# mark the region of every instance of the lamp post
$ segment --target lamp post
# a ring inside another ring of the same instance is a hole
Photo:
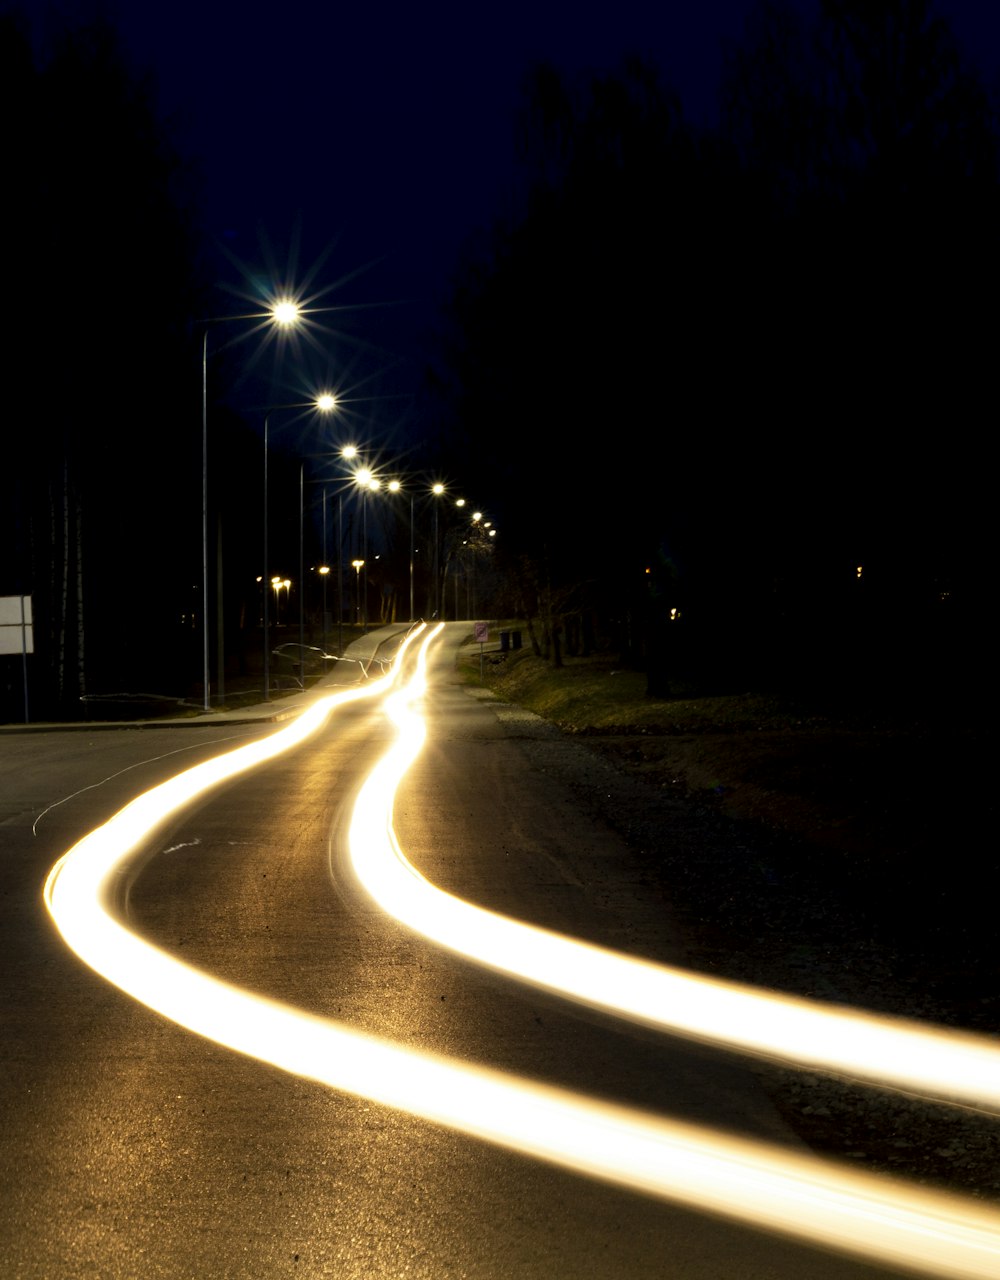
[[[414,498],[411,490],[409,498],[409,619],[411,623],[415,620],[414,587],[415,550],[414,543]],[[403,486],[399,480],[391,480],[387,487],[391,492],[396,493],[400,492]]]
[[[367,531],[367,501],[369,492],[378,491],[381,487],[381,482],[368,467],[362,467],[355,474],[355,479],[362,491],[362,556],[361,565],[365,566],[365,576],[363,600],[363,616],[362,620],[363,634],[367,635],[368,615],[368,598],[367,575],[368,544]]]
[[[269,544],[269,425],[272,414],[278,410],[291,409],[313,409],[321,413],[331,413],[337,406],[336,397],[330,393],[322,393],[313,400],[274,406],[266,413],[264,422],[263,525],[264,582],[268,582]],[[263,698],[265,702],[269,700],[270,679],[269,622],[266,591],[263,621]],[[300,610],[304,588],[303,576],[302,529],[303,520],[302,505],[302,471],[300,466],[299,544],[300,556]],[[300,611],[300,644],[302,644],[302,624]]]
[[[364,565],[364,559],[356,559],[351,562],[356,571],[356,621],[360,620],[361,607],[360,598],[360,573],[361,569]]]
[[[325,509],[326,495],[324,490],[324,514],[323,519],[324,529],[323,533],[324,551],[324,563],[317,569],[321,577],[322,591],[322,610],[323,618],[322,631],[323,653],[325,658],[328,650],[327,601],[327,580],[330,570],[326,560],[326,514]]]
[[[343,578],[344,557],[343,550],[343,489],[338,494],[338,628],[339,632],[338,641],[338,657],[343,655]],[[355,445],[350,444],[341,449],[341,456],[345,461],[350,461],[357,457],[358,450]]]
[[[209,600],[208,575],[209,553],[208,510],[208,424],[207,405],[208,325],[254,319],[270,321],[275,327],[284,329],[294,327],[304,313],[297,303],[288,299],[280,299],[267,311],[228,317],[214,317],[201,322],[205,326],[202,335],[202,620],[203,642],[203,706],[206,713],[211,707],[208,610]],[[221,697],[224,685],[223,618],[223,603],[220,589],[217,604],[217,620],[219,636],[219,691]]]
[[[280,625],[280,592],[284,587],[287,599],[291,584],[290,579],[285,579],[275,576],[270,580],[270,584],[274,591],[275,595],[275,599],[276,625]]]
[[[434,617],[439,619],[441,602],[440,598],[439,535],[439,504],[434,505],[434,593],[433,597],[434,605]],[[432,487],[432,494],[437,497],[442,496],[446,490],[442,482],[436,482]]]
[[[327,492],[325,484],[322,490],[322,562],[318,570],[322,580],[322,643],[324,658],[328,651],[327,598],[327,579],[330,572],[327,553]]]

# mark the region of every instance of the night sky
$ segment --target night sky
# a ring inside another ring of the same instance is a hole
[[[217,0],[125,0],[110,9],[136,71],[149,70],[176,149],[192,166],[200,187],[208,274],[224,294],[244,288],[249,273],[272,267],[300,280],[312,271],[313,290],[327,290],[320,302],[362,307],[337,321],[349,347],[330,351],[331,359],[350,365],[352,379],[389,396],[379,411],[384,432],[405,424],[407,398],[418,382],[426,335],[468,238],[509,210],[515,178],[514,127],[525,72],[536,60],[550,60],[565,72],[618,68],[624,55],[636,51],[659,67],[663,81],[677,89],[689,119],[708,124],[714,119],[722,43],[739,39],[750,4],[745,0],[579,6],[566,3],[510,3],[498,8],[445,2],[430,6],[288,2],[280,6]],[[938,3],[987,82],[997,79],[1000,51],[997,16],[975,0]],[[87,6],[28,4],[42,25],[46,14],[87,13]]]
[[[154,554],[169,568],[159,593],[174,617],[200,618],[204,530],[197,516],[206,473],[227,585],[223,608],[248,618],[261,558],[261,445],[267,410],[295,405],[270,435],[269,548],[296,560],[301,477],[351,439],[407,480],[441,478],[495,515],[512,556],[544,547],[570,589],[586,586],[589,607],[622,628],[635,612],[685,617],[686,650],[709,668],[737,624],[774,669],[882,632],[888,664],[913,636],[948,627],[949,644],[984,633],[976,624],[987,566],[988,473],[969,465],[991,420],[992,340],[981,321],[998,273],[992,146],[973,152],[923,147],[942,128],[958,139],[996,137],[996,110],[948,116],[955,99],[906,60],[901,102],[929,82],[946,104],[902,137],[890,110],[834,135],[821,117],[805,148],[784,127],[790,112],[763,139],[764,153],[809,183],[810,154],[891,139],[878,154],[890,166],[918,140],[901,182],[864,184],[788,220],[777,198],[765,217],[754,185],[766,169],[715,168],[713,141],[652,117],[657,144],[644,162],[564,173],[558,199],[517,151],[530,73],[544,61],[579,95],[573,145],[588,145],[591,76],[615,75],[636,54],[679,96],[686,121],[715,125],[725,44],[741,45],[753,1],[613,5],[21,3],[43,54],[103,15],[117,31],[131,83],[147,75],[168,155],[179,157],[199,269],[177,221],[144,204],[143,159],[113,77],[72,81],[72,62],[41,102],[40,134],[19,129],[16,81],[8,82],[12,170],[20,153],[27,197],[6,209],[11,241],[43,256],[50,292],[73,291],[66,334],[41,344],[26,324],[9,354],[46,385],[108,407],[98,428],[85,416],[50,415],[44,432],[17,438],[30,493],[9,484],[9,590],[49,591],[56,640],[83,615],[51,570],[77,510],[90,522],[74,552],[87,573],[89,653],[109,652],[94,618],[111,618],[115,578],[96,568],[125,554],[105,495],[130,502],[139,536],[127,546],[138,572]],[[307,337],[268,345],[248,326],[210,326],[210,429],[202,436],[201,321],[257,313],[278,288],[324,311]],[[950,21],[960,51],[1000,103],[1000,17],[976,0],[938,0],[931,11]],[[320,427],[304,401],[330,388],[342,398],[335,420]],[[152,475],[135,464],[139,442],[169,440]],[[32,285],[26,255],[11,254],[12,295]],[[133,411],[156,378],[165,395],[148,413]],[[491,232],[506,221],[514,230],[490,259]],[[866,64],[876,87],[883,77],[878,42]],[[763,75],[753,113],[781,81]],[[808,26],[819,0],[794,0]]]

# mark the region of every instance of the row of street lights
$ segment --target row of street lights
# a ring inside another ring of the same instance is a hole
[[[337,571],[339,646],[343,651],[343,492],[351,486],[361,491],[362,554],[350,563],[355,570],[358,619],[366,633],[368,628],[368,496],[384,488],[395,494],[409,489],[409,608],[411,621],[415,619],[415,489],[397,478],[385,482],[373,467],[364,462],[356,445],[348,444],[334,452],[345,464],[358,464],[338,486],[338,566]],[[267,311],[204,321],[202,341],[202,609],[204,710],[211,710],[209,650],[208,389],[208,325],[254,320],[281,330],[290,330],[315,311],[326,311],[334,308],[303,308],[290,299],[280,299]],[[269,543],[269,455],[271,418],[275,413],[290,409],[307,410],[327,415],[338,409],[337,396],[326,391],[312,400],[271,406],[264,417],[263,500],[263,676],[265,701],[270,694],[270,590],[274,588],[276,609],[280,590],[290,591],[290,580],[270,576]],[[299,631],[300,659],[304,659],[304,462],[300,464],[299,507]],[[433,610],[436,617],[442,614],[439,503],[434,504]],[[323,489],[323,603],[324,653],[327,647],[326,577],[329,573],[326,542],[327,488]],[[218,607],[218,692],[223,698],[224,672],[222,603],[220,583]],[[447,491],[443,481],[428,485],[427,495],[441,499]],[[464,507],[464,499],[458,499],[455,506]]]
[[[361,532],[359,555],[349,562],[355,573],[355,619],[365,633],[369,624],[369,604],[368,575],[370,563],[368,506],[371,495],[384,491],[394,495],[409,492],[409,616],[412,621],[416,615],[415,587],[416,531],[415,503],[422,486],[412,481],[406,483],[398,478],[384,479],[363,458],[357,445],[346,445],[330,454],[348,464],[357,463],[339,484],[338,503],[338,613],[340,621],[340,650],[343,650],[343,586],[342,575],[345,562],[343,551],[343,494],[348,489],[354,489],[360,498]],[[442,611],[440,504],[434,503],[434,540],[432,610],[438,616]],[[305,583],[305,567],[302,547],[304,500],[304,467],[300,466],[299,523],[300,553],[299,582]],[[324,481],[322,502],[323,518],[323,563],[319,570],[321,575],[328,575],[326,530],[327,526],[328,484]],[[497,531],[479,510],[471,515],[471,525],[485,531],[489,537],[494,537]],[[425,487],[429,498],[442,498],[447,492],[445,485],[439,481]],[[302,625],[304,595],[300,590],[300,647],[304,646]],[[326,647],[325,577],[324,579],[324,652]],[[456,508],[465,509],[467,500],[460,498],[455,501]],[[329,408],[317,400],[312,407]]]

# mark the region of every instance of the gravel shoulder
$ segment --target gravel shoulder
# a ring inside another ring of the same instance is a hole
[[[693,969],[853,1007],[996,1035],[1000,1024],[1000,989],[994,919],[999,875],[987,835],[992,828],[992,794],[985,780],[985,731],[945,716],[867,715],[856,709],[805,713],[783,700],[745,696],[654,702],[643,698],[632,674],[605,665],[596,678],[615,692],[616,715],[602,696],[585,708],[595,663],[567,676],[564,696],[555,695],[544,663],[496,664],[483,681],[496,697],[538,711],[580,749],[564,767],[582,806],[622,833],[677,912]],[[994,1201],[1000,1200],[1000,1118],[761,1062],[754,1067],[786,1123],[818,1152]]]

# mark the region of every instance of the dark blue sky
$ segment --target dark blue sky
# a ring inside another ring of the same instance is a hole
[[[344,321],[347,328],[384,351],[368,358],[384,365],[417,355],[437,297],[446,294],[457,254],[474,228],[487,225],[509,206],[514,168],[514,122],[524,74],[533,61],[548,58],[567,70],[614,66],[626,52],[641,50],[664,68],[664,78],[680,86],[689,110],[703,117],[713,104],[720,38],[738,36],[746,0],[704,5],[623,3],[593,7],[513,2],[502,7],[450,2],[435,5],[300,3],[266,7],[228,2],[205,4],[149,2],[122,6],[122,28],[138,62],[153,65],[185,151],[198,159],[203,173],[209,237],[249,262],[268,249],[284,267],[296,230],[301,232],[300,264],[304,270],[330,249],[316,282],[324,285],[362,271],[329,299],[392,304]],[[407,362],[388,381],[403,389],[418,371]]]
[[[515,0],[497,7],[452,0],[421,6],[390,0],[350,5],[333,0],[293,0],[267,5],[251,0],[118,0],[116,21],[136,68],[152,70],[176,144],[201,175],[205,242],[219,285],[239,288],[241,273],[219,246],[246,264],[260,265],[271,254],[277,267],[301,276],[328,251],[314,278],[320,289],[344,281],[324,301],[383,304],[341,317],[341,328],[359,340],[350,352],[337,345],[332,359],[392,372],[379,384],[404,392],[417,381],[421,337],[448,285],[459,251],[475,228],[487,225],[509,205],[514,167],[513,127],[524,73],[534,60],[549,59],[567,71],[615,67],[626,53],[639,52],[659,66],[664,80],[680,92],[688,116],[704,123],[713,119],[722,41],[738,39],[751,0],[622,0],[588,7],[562,0]],[[980,0],[940,0],[938,6],[989,80],[1000,62],[997,15]],[[29,10],[41,15],[53,7],[41,0],[29,0]],[[807,12],[814,0],[797,0]]]

